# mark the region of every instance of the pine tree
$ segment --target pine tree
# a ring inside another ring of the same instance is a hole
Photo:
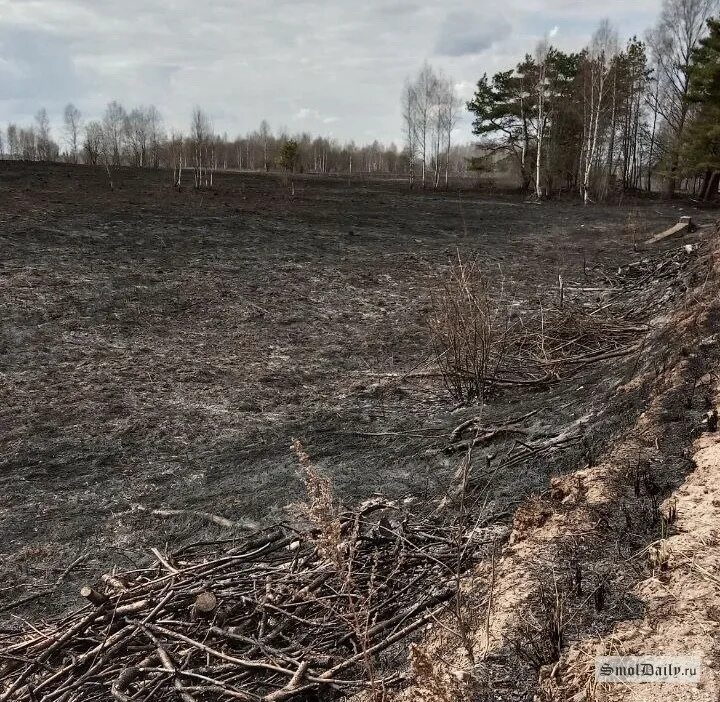
[[[691,72],[691,85],[688,98],[691,105],[695,106],[695,113],[687,132],[681,151],[683,168],[689,173],[702,173],[703,181],[700,191],[700,198],[705,200],[717,197],[720,180],[720,20],[710,19],[708,23],[709,35],[700,41],[700,45],[693,55],[693,62]]]

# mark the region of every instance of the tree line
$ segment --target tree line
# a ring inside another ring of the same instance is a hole
[[[588,46],[576,53],[562,52],[544,40],[513,69],[482,77],[467,108],[473,114],[473,133],[479,137],[485,157],[478,159],[478,168],[491,156],[516,173],[524,189],[541,198],[562,192],[577,192],[586,203],[624,192],[662,189],[666,196],[673,196],[679,187],[703,199],[716,198],[720,179],[720,23],[712,16],[718,9],[718,0],[665,0],[657,23],[642,41],[634,36],[622,46],[617,31],[607,19],[599,25]]]
[[[110,170],[119,166],[129,166],[172,170],[174,183],[180,185],[188,177],[196,187],[211,185],[214,173],[220,170],[241,170],[260,171],[283,170],[324,174],[380,174],[406,177],[410,167],[408,154],[393,143],[387,146],[377,141],[361,146],[307,133],[291,135],[284,128],[275,134],[265,119],[256,130],[232,139],[215,131],[208,113],[200,108],[193,109],[188,132],[166,129],[159,111],[153,106],[139,106],[127,111],[117,100],[109,103],[100,119],[85,120],[79,109],[69,103],[62,114],[62,129],[57,139],[52,137],[48,112],[43,108],[37,113],[34,124],[22,127],[11,122],[4,131],[0,129],[0,158],[30,161],[58,161],[103,166]],[[454,146],[446,155],[447,169],[451,175],[465,175],[472,146]]]

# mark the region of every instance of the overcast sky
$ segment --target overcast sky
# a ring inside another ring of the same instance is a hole
[[[140,104],[157,104],[168,126],[186,129],[192,107],[197,104],[209,111],[216,131],[234,136],[254,128],[266,117],[274,130],[307,131],[359,142],[401,140],[399,97],[404,79],[427,60],[453,77],[464,100],[469,98],[481,73],[509,68],[546,33],[562,49],[579,49],[585,44],[600,19],[609,17],[623,36],[640,35],[655,21],[662,0],[335,0],[0,0],[0,122],[29,122],[40,106],[47,107],[57,131],[63,106],[72,100],[88,118],[99,116],[108,100],[117,99],[127,108]],[[468,119],[457,136],[469,139]]]

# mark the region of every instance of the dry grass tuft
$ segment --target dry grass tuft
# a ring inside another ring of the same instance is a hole
[[[560,589],[556,574],[552,573],[551,579],[543,580],[539,583],[538,599],[537,606],[526,611],[518,622],[515,648],[517,656],[539,671],[543,666],[557,662],[560,658],[565,639],[566,618],[565,613],[565,593]]]
[[[341,558],[340,554],[342,547],[342,527],[337,504],[335,499],[331,481],[321,473],[313,463],[299,440],[294,439],[292,446],[301,466],[301,475],[305,486],[307,501],[296,506],[301,515],[309,521],[313,528],[317,546],[322,555],[338,565]]]

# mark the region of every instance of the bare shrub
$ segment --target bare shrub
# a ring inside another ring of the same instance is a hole
[[[628,213],[625,226],[625,232],[630,239],[633,247],[633,251],[637,252],[640,238],[641,225],[642,221],[639,211],[636,209]]]
[[[433,298],[433,307],[429,322],[432,342],[445,386],[454,398],[463,403],[483,401],[501,370],[507,354],[510,338],[511,320],[510,307],[505,300],[502,288],[498,291],[493,290],[492,282],[476,259],[464,260],[458,251],[457,260],[451,267],[447,279]]]
[[[309,522],[313,529],[313,540],[320,554],[334,566],[340,581],[340,594],[346,597],[347,609],[344,618],[363,656],[363,661],[370,684],[371,700],[378,701],[384,699],[385,692],[381,683],[377,679],[374,661],[370,652],[369,631],[373,623],[372,614],[375,609],[376,581],[376,563],[373,564],[364,587],[358,582],[354,568],[356,549],[360,539],[358,519],[353,523],[348,533],[343,534],[343,524],[331,481],[315,466],[299,440],[294,439],[293,449],[299,461],[306,490],[306,502],[294,506],[301,516]]]

